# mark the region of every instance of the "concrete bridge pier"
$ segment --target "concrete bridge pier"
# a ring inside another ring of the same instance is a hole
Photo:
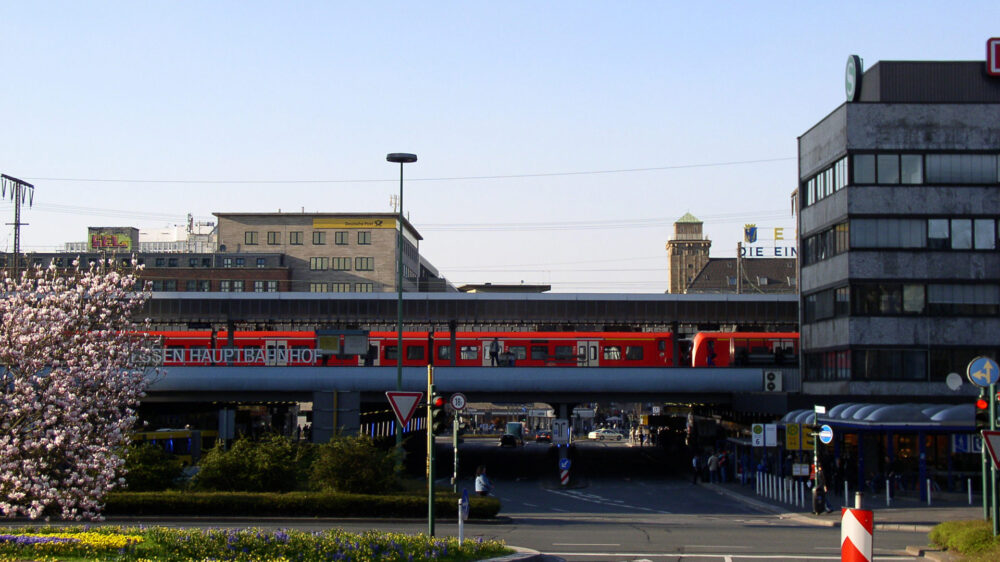
[[[346,436],[358,435],[360,428],[361,392],[334,391],[319,391],[313,392],[312,428],[311,441],[315,443],[325,443],[330,441],[335,435]]]

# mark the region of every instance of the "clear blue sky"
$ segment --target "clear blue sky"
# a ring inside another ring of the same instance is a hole
[[[733,256],[745,223],[794,231],[789,198],[796,184],[796,138],[844,101],[843,70],[848,54],[859,54],[868,66],[880,60],[983,60],[987,38],[1000,35],[1000,2],[984,2],[497,2],[3,2],[0,6],[0,172],[35,183],[34,207],[23,211],[22,249],[44,251],[85,239],[87,226],[157,227],[183,223],[186,213],[211,221],[213,212],[389,212],[389,197],[398,191],[398,167],[384,161],[387,152],[416,152],[420,161],[406,167],[404,209],[424,238],[420,251],[453,283],[549,283],[558,292],[664,292],[667,278],[665,245],[675,220],[688,211],[703,220],[716,257]],[[3,226],[0,249],[13,249],[13,227]],[[3,222],[14,222],[10,197],[0,204]]]

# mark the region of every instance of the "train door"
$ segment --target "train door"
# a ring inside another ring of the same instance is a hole
[[[482,359],[482,366],[486,367],[491,366],[490,349],[493,339],[481,341],[482,353],[481,355]],[[498,361],[499,359],[499,353],[502,352],[502,345],[500,345],[500,349],[498,352]]]
[[[380,366],[381,362],[381,341],[371,337],[368,342],[368,348],[366,354],[358,354],[358,362],[359,366]]]
[[[577,342],[577,361],[579,366],[598,366],[598,342],[594,340],[582,340]]]
[[[289,349],[287,340],[265,340],[265,364],[269,366],[286,366],[288,363],[288,353]]]

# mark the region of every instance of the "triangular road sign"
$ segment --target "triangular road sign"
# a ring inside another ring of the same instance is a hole
[[[1000,458],[998,458],[998,454],[1000,454],[1000,430],[983,430],[982,433],[984,445],[986,446],[991,457],[995,468],[1000,469]]]
[[[423,396],[423,392],[392,391],[387,391],[386,395],[395,414],[401,425],[405,426],[412,416],[420,403],[420,401]]]

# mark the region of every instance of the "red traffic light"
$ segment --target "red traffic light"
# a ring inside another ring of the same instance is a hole
[[[431,400],[431,406],[434,408],[443,408],[446,402],[445,397],[438,395],[434,395]]]
[[[977,410],[984,410],[988,409],[989,405],[988,401],[984,398],[978,398],[976,401],[975,405]]]

